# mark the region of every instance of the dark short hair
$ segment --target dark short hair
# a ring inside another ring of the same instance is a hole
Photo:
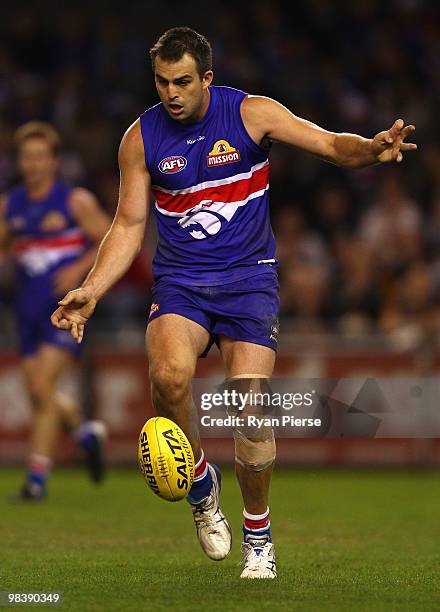
[[[47,142],[55,156],[60,153],[61,145],[60,137],[56,129],[48,123],[41,121],[31,121],[19,127],[14,134],[14,144],[17,151],[18,151],[23,143],[31,139],[41,139]]]
[[[164,33],[150,50],[150,54],[153,70],[155,69],[155,63],[156,57],[168,62],[178,62],[186,52],[193,57],[196,63],[199,76],[202,77],[208,71],[212,69],[212,49],[210,44],[206,37],[188,27],[174,27]]]

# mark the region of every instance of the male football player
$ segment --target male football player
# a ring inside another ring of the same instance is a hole
[[[85,325],[102,295],[125,272],[141,246],[147,215],[150,188],[154,195],[159,238],[153,265],[154,278],[153,301],[146,336],[152,399],[157,412],[179,423],[190,438],[196,461],[195,480],[188,497],[202,548],[211,559],[223,559],[232,546],[229,526],[219,507],[220,472],[206,461],[197,432],[190,426],[191,401],[190,384],[198,359],[216,339],[229,383],[235,378],[268,379],[273,371],[277,340],[278,288],[274,239],[269,220],[269,143],[277,141],[302,149],[332,163],[353,168],[402,159],[403,153],[417,147],[403,141],[415,128],[398,119],[391,128],[370,139],[347,133],[332,133],[298,117],[274,100],[213,84],[211,47],[205,37],[188,28],[170,29],[161,36],[150,52],[160,103],[147,110],[127,131],[122,140],[119,153],[121,177],[120,199],[113,225],[100,247],[95,266],[81,287],[67,294],[52,318],[54,325],[69,331],[81,343]],[[269,482],[275,458],[275,443],[271,429],[258,438],[239,428],[234,431],[236,471],[244,502],[243,548],[244,564],[242,578],[272,578],[276,577],[274,546],[271,539],[268,498]]]
[[[20,127],[15,134],[18,168],[24,182],[0,198],[0,246],[5,252],[10,238],[17,263],[18,298],[17,303],[18,332],[23,373],[33,410],[32,434],[26,479],[17,500],[42,500],[47,494],[47,480],[56,441],[61,427],[67,428],[85,452],[86,463],[94,480],[101,480],[103,467],[101,454],[104,432],[104,425],[97,421],[81,423],[79,415],[71,401],[59,394],[57,387],[61,376],[79,353],[77,344],[68,332],[56,329],[51,325],[50,316],[60,296],[83,280],[96,258],[97,246],[110,226],[107,215],[101,210],[94,196],[85,189],[71,187],[57,178],[60,137],[52,126],[43,122],[30,122]]]

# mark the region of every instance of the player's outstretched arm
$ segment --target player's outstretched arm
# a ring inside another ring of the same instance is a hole
[[[248,96],[242,103],[241,111],[244,123],[250,135],[255,142],[259,143],[265,138],[298,147],[332,163],[343,166],[352,168],[369,166],[377,163],[394,161],[401,162],[403,158],[403,153],[417,148],[416,144],[403,142],[416,128],[412,125],[405,126],[403,119],[398,119],[389,130],[382,131],[371,140],[355,134],[329,132],[315,124],[296,116],[281,104],[269,98],[258,96]]]
[[[100,245],[94,266],[80,288],[70,291],[59,303],[59,307],[51,316],[52,324],[61,329],[69,329],[78,343],[83,339],[84,325],[93,313],[97,302],[112,285],[126,272],[142,245],[149,205],[150,177],[145,165],[144,152],[139,120],[128,129],[121,142],[119,151],[120,187],[118,207],[112,225]]]

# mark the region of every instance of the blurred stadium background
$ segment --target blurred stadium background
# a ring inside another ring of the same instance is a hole
[[[385,3],[374,0],[297,2],[293,5],[274,0],[245,3],[167,2],[129,2],[122,7],[113,2],[58,3],[42,0],[37,4],[19,2],[3,7],[0,28],[0,193],[17,181],[11,142],[15,128],[30,119],[47,119],[60,129],[64,143],[61,172],[68,181],[91,188],[109,213],[115,210],[118,186],[117,149],[124,130],[146,108],[157,101],[147,50],[164,30],[175,25],[188,25],[206,34],[213,44],[215,82],[274,97],[299,115],[334,131],[356,132],[370,137],[401,117],[417,126],[418,153],[406,156],[403,164],[348,172],[282,146],[273,146],[271,158],[271,192],[272,220],[278,243],[282,302],[280,350],[276,375],[297,377],[397,376],[402,377],[436,376],[440,368],[440,129],[437,119],[440,109],[440,26],[437,3],[420,0],[395,0]],[[70,392],[80,394],[85,410],[105,419],[110,428],[109,459],[114,463],[135,462],[137,433],[150,413],[143,341],[151,282],[150,263],[155,244],[155,227],[149,227],[143,251],[125,278],[104,298],[89,327],[83,366],[65,382]],[[30,415],[15,355],[13,264],[7,259],[0,263],[0,463],[21,463],[25,455]],[[294,464],[431,465],[440,463],[440,447],[435,440],[298,440],[280,445],[280,462]],[[215,354],[200,362],[198,376],[221,376],[219,358]],[[209,440],[209,457],[232,461],[231,447]],[[62,462],[71,456],[67,439],[59,450]]]

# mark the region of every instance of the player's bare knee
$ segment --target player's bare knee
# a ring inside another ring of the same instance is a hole
[[[55,389],[52,381],[48,380],[44,378],[29,380],[27,385],[28,391],[33,407],[37,409],[43,407],[48,404],[50,400],[55,394]]]
[[[175,404],[180,402],[186,397],[189,392],[190,383],[193,373],[186,367],[176,363],[172,363],[162,364],[158,367],[150,370],[150,376],[153,401],[158,404]]]

